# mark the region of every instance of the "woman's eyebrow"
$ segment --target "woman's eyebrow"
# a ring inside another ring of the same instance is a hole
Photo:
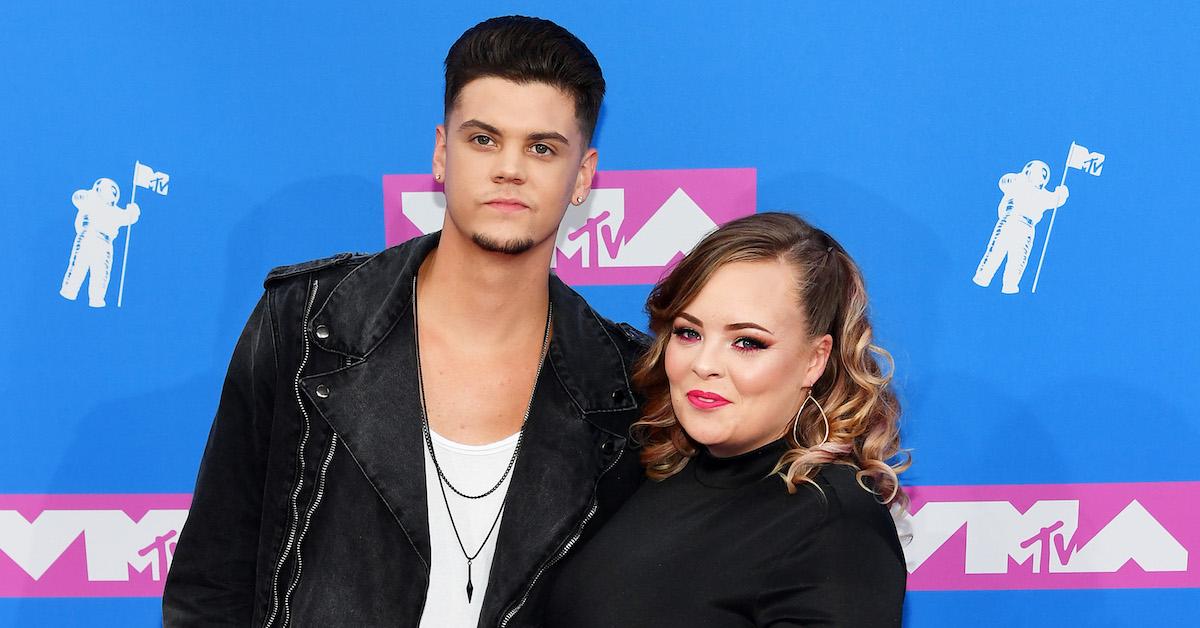
[[[726,325],[726,330],[734,330],[750,328],[760,330],[771,335],[775,335],[772,331],[758,324],[751,322],[739,322]],[[703,322],[696,317],[686,312],[680,312],[678,316],[699,327],[703,327]]]
[[[737,323],[733,323],[726,326],[726,329],[733,330],[749,328],[760,330],[771,335],[775,335],[771,331],[762,326],[752,322],[741,322]]]

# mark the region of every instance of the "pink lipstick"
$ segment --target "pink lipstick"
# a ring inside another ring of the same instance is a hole
[[[714,409],[732,403],[718,394],[710,392],[698,390],[691,390],[686,395],[689,402],[695,407],[699,409],[706,410]]]

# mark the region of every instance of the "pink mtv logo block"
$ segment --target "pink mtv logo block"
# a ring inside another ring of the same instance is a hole
[[[576,285],[632,285],[653,283],[711,230],[732,219],[754,213],[756,205],[756,173],[754,169],[702,169],[692,170],[607,171],[596,173],[592,193],[582,207],[569,206],[557,237],[557,250],[554,262],[555,272],[566,282]],[[385,175],[383,181],[386,241],[388,247],[441,228],[445,204],[442,186],[427,175]]]
[[[915,538],[905,549],[909,572],[909,590],[1087,589],[1128,588],[1200,588],[1200,570],[1195,553],[1200,549],[1200,525],[1196,524],[1195,505],[1200,498],[1200,482],[1165,482],[1158,483],[956,486],[928,486],[909,488]]]
[[[89,494],[23,495],[0,495],[0,597],[159,597],[172,559],[175,543],[191,502],[190,494]]]

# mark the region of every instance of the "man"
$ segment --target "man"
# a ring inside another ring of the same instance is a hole
[[[436,130],[432,175],[445,184],[447,206],[444,230],[370,256],[344,255],[275,270],[236,348],[201,467],[188,523],[182,531],[164,596],[164,626],[536,626],[549,571],[632,492],[642,477],[636,454],[626,451],[628,425],[639,416],[628,374],[643,342],[637,331],[600,319],[578,295],[548,273],[557,230],[568,203],[582,204],[589,192],[598,152],[589,145],[605,87],[599,65],[583,43],[551,21],[506,16],[470,28],[452,47],[446,59],[445,121]]]

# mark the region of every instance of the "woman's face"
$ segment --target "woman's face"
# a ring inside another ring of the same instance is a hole
[[[727,457],[750,451],[782,437],[789,429],[809,387],[822,373],[833,340],[827,335],[811,340],[796,294],[797,277],[788,263],[772,260],[730,263],[720,267],[673,322],[673,332],[664,355],[673,409],[687,435],[707,447],[714,456]]]

